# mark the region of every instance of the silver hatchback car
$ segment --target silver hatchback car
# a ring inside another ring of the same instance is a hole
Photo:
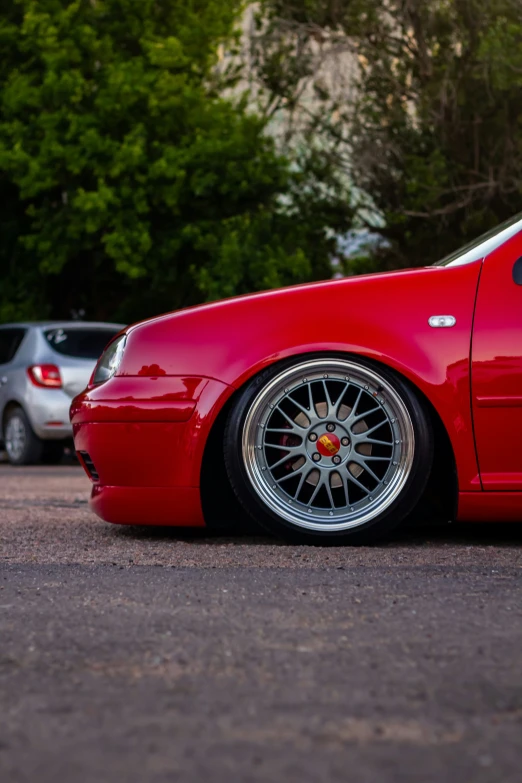
[[[15,465],[20,465],[60,461],[64,448],[72,433],[69,417],[69,409],[72,399],[86,387],[97,360],[112,337],[122,329],[123,325],[108,323],[65,321],[4,324],[0,326],[0,443],[3,442],[9,461]]]

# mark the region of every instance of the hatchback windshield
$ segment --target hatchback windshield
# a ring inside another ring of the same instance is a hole
[[[467,264],[485,257],[517,233],[522,230],[522,213],[519,213],[503,223],[479,237],[435,264],[435,266],[457,266]]]
[[[45,331],[45,336],[49,344],[54,351],[66,356],[83,359],[96,360],[100,357],[107,344],[119,330],[78,328],[68,328],[56,328]]]

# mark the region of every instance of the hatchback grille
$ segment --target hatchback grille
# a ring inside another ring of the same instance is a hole
[[[99,476],[95,466],[92,460],[87,452],[82,451],[78,452],[80,457],[86,471],[89,477],[94,482],[99,481]]]

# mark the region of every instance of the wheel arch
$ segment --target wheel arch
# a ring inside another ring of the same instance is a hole
[[[4,436],[7,414],[12,410],[16,408],[21,408],[25,412],[24,406],[16,399],[9,399],[5,404],[1,413],[0,418],[0,434],[2,437]]]
[[[250,374],[242,376],[240,382],[224,403],[212,423],[204,449],[201,467],[200,484],[204,516],[210,528],[228,528],[227,518],[233,515],[246,523],[244,512],[230,486],[223,459],[223,441],[228,415],[245,387],[262,372],[270,367],[285,366],[291,360],[310,359],[327,354],[353,360],[362,359],[399,377],[417,396],[430,419],[434,435],[434,461],[428,484],[414,512],[421,513],[428,522],[447,522],[456,517],[458,494],[457,464],[451,438],[437,409],[418,383],[392,365],[368,355],[346,351],[315,350],[295,352],[272,361],[266,361],[255,367]]]

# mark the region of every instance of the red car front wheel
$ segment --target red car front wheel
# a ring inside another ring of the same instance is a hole
[[[424,489],[431,469],[433,440],[429,418],[411,388],[392,373],[369,361],[335,356],[316,357],[279,364],[260,374],[244,389],[229,417],[225,438],[225,460],[230,481],[241,503],[256,520],[275,533],[310,543],[370,543],[391,530],[414,508]]]

